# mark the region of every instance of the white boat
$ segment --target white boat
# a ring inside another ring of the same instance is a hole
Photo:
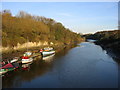
[[[27,47],[26,45],[27,49],[27,51],[23,54],[22,61],[22,63],[29,63],[33,61],[33,60],[32,56],[31,58],[32,52],[28,51],[28,45],[26,43]],[[30,42],[28,40],[28,36],[27,38],[27,42]]]
[[[28,63],[33,61],[33,58],[31,56],[32,54],[33,53],[28,51],[24,53],[22,59],[22,63]]]
[[[29,63],[33,61],[33,58],[22,58],[22,63]]]
[[[55,49],[54,51],[53,48],[52,48],[46,47],[48,48],[41,49],[40,51],[43,57],[44,56],[50,55],[55,53]]]
[[[14,57],[16,58],[12,58],[14,59],[10,61],[10,63],[17,62],[19,58],[20,57]]]
[[[55,53],[55,51],[44,51],[42,52],[43,56],[50,55]]]

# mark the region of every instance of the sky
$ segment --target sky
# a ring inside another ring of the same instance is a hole
[[[73,31],[79,33],[84,33],[82,34],[89,33],[94,33],[98,31],[109,30],[117,29],[118,25],[118,2],[2,2],[2,10],[6,9],[10,10],[13,16],[18,15],[16,14],[20,11],[24,11],[33,15],[42,16],[49,18],[51,18],[58,22],[60,22],[67,28],[68,28]]]

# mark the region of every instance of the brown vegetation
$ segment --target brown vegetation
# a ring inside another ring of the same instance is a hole
[[[64,44],[77,43],[83,40],[80,35],[64,27],[60,22],[56,22],[56,21],[50,18],[47,18],[39,16],[33,16],[23,11],[20,11],[16,16],[12,16],[11,12],[8,10],[3,10],[1,14],[0,14],[2,17],[2,46],[5,47],[14,47],[18,45],[18,42],[20,46],[21,45],[27,42],[27,41],[32,42],[43,42],[47,41],[50,45],[51,41],[54,45],[55,43]]]

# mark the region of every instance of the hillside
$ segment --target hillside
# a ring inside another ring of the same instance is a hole
[[[46,42],[48,44],[62,44],[66,45],[68,44],[81,42],[84,39],[82,38],[81,38],[80,34],[73,32],[67,28],[64,27],[61,22],[56,22],[56,21],[50,18],[48,18],[41,16],[34,16],[23,11],[20,11],[16,16],[12,16],[11,12],[8,10],[3,10],[0,15],[2,16],[2,46],[5,47],[15,47],[19,45],[19,46],[26,43],[26,42],[39,43],[44,43]]]
[[[115,30],[111,31],[103,31],[97,32],[93,34],[88,34],[83,36],[87,38],[85,39],[92,39],[97,40],[95,43],[100,45],[106,48],[110,48],[111,49],[115,52],[118,52],[119,54],[120,50],[120,30]]]

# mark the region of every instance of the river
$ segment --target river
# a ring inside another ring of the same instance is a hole
[[[31,64],[22,66],[21,68],[17,70],[13,72],[9,73],[5,76],[3,78],[2,84],[3,88],[118,88],[118,65],[119,65],[112,57],[108,55],[106,51],[102,49],[99,45],[95,45],[94,43],[90,42],[83,42],[75,46],[74,46],[62,49],[61,51],[49,57],[43,58],[45,59],[38,58],[32,63]],[[22,68],[23,67],[28,67],[26,68]]]

